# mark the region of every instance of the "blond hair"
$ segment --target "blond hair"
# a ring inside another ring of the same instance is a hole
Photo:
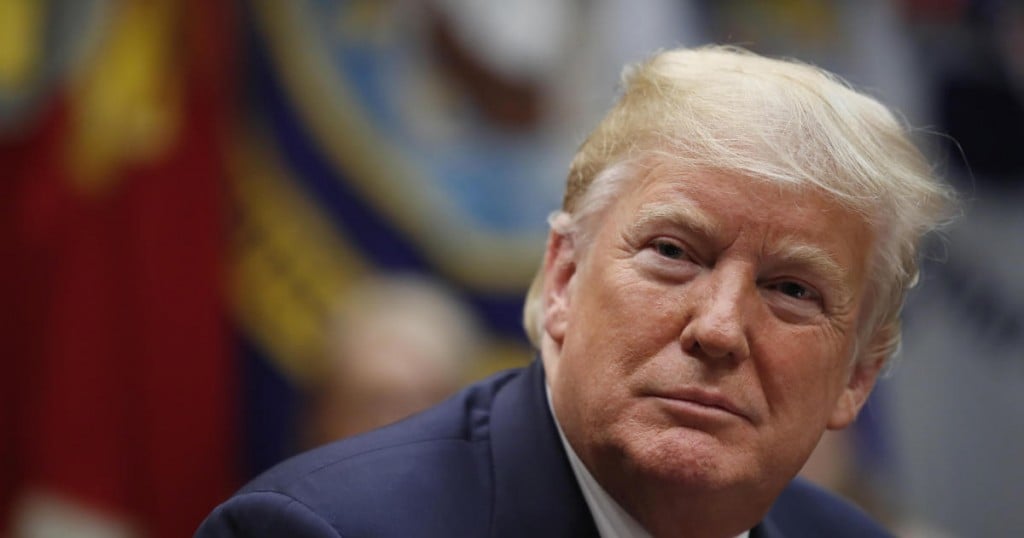
[[[877,100],[858,92],[840,78],[816,67],[795,61],[766,58],[736,47],[713,46],[665,51],[623,71],[621,98],[578,149],[570,167],[562,209],[550,219],[556,232],[575,232],[581,249],[587,246],[594,219],[607,208],[626,182],[640,175],[641,161],[653,155],[669,158],[684,169],[722,171],[753,179],[822,191],[842,206],[860,214],[876,233],[876,247],[872,257],[865,336],[884,331],[883,344],[869,355],[887,358],[900,346],[899,316],[907,290],[915,285],[918,275],[918,248],[922,237],[948,219],[955,201],[954,191],[936,179],[930,166],[910,138],[910,130]],[[542,269],[531,286],[524,312],[524,324],[531,341],[538,347],[543,328]]]

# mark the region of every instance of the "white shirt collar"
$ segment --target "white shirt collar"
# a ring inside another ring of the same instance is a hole
[[[550,388],[545,386],[548,406],[555,424],[563,447],[570,462],[571,467],[593,518],[601,538],[651,538],[650,534],[607,493],[596,480],[583,463],[565,437],[552,406]],[[735,538],[749,538],[749,530],[740,534]]]

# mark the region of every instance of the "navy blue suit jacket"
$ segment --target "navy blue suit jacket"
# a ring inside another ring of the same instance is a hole
[[[524,369],[502,373],[471,386],[435,408],[388,427],[322,447],[293,458],[267,471],[213,511],[196,533],[201,538],[238,536],[255,537],[597,537],[593,520],[567,460],[547,404],[543,369],[539,360]],[[861,537],[889,535],[861,512],[813,486],[796,480],[787,487],[763,521],[752,531],[752,538],[803,537]]]

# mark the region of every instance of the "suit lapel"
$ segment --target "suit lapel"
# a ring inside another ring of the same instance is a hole
[[[750,538],[783,538],[786,537],[770,517],[767,515],[763,521],[751,530],[750,534]]]
[[[491,419],[491,441],[495,487],[493,537],[597,537],[597,531],[563,449],[547,404],[544,374],[540,360],[535,360],[530,366],[500,389],[494,400]]]

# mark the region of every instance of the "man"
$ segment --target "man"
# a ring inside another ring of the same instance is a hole
[[[794,478],[826,428],[844,428],[854,419],[899,340],[899,313],[906,290],[917,280],[917,246],[922,235],[939,224],[953,197],[938,181],[888,109],[811,66],[763,58],[738,49],[711,47],[663,52],[624,75],[624,95],[578,151],[571,167],[562,211],[553,215],[545,260],[527,299],[525,324],[541,358],[525,370],[504,373],[470,387],[432,410],[384,429],[299,456],[266,473],[214,511],[197,536],[763,536],[875,536],[886,532],[850,506]]]

